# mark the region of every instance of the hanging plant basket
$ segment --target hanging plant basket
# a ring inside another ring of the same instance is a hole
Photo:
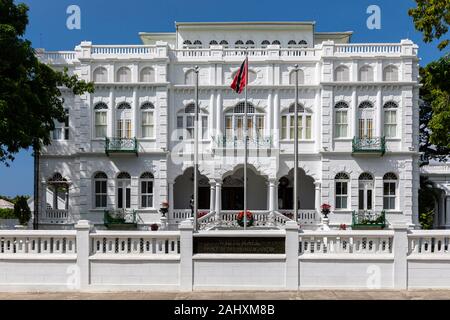
[[[254,222],[254,218],[252,213],[249,211],[247,211],[246,214],[246,226],[248,227],[252,226]],[[239,226],[244,227],[244,211],[242,211],[237,214],[237,222]]]

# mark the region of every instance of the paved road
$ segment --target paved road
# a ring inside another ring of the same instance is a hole
[[[174,292],[115,292],[93,293],[0,293],[0,300],[26,300],[30,299],[37,300],[160,300],[195,300],[199,299],[216,300],[228,299],[239,300],[257,299],[268,300],[309,300],[313,299],[328,300],[335,300],[339,299],[346,300],[350,299],[365,300],[383,299],[394,300],[418,300],[439,299],[450,300],[450,290],[421,290],[399,291],[348,291],[326,290],[316,291],[300,291],[296,292],[278,291],[269,291],[271,292],[257,291],[209,292],[192,292],[188,293]]]

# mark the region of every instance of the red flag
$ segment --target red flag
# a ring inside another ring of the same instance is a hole
[[[231,85],[231,87],[236,93],[240,94],[243,90],[246,85],[247,85],[248,75],[248,58],[246,58],[243,62],[241,66],[235,76]]]

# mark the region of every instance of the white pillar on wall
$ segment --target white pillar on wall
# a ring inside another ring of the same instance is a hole
[[[315,208],[318,213],[320,211],[321,199],[321,182],[319,181],[315,182],[314,181],[315,189]]]
[[[115,119],[116,114],[115,113],[116,108],[115,107],[115,96],[114,91],[115,90],[111,89],[109,95],[109,99],[108,112],[109,116],[107,120],[107,125],[108,123],[107,130],[107,135],[110,137],[114,137]]]
[[[266,135],[271,135],[273,130],[273,126],[272,122],[273,116],[273,110],[272,105],[273,107],[272,100],[272,93],[269,92],[267,100],[267,110],[266,112],[268,116],[267,115],[266,126]]]
[[[383,128],[383,124],[382,95],[381,89],[380,87],[377,91],[376,106],[375,111],[376,109],[376,113],[375,118],[377,119],[376,122],[376,132],[375,136],[380,137],[382,136]]]
[[[132,122],[133,126],[132,127],[133,137],[138,137],[138,127],[140,122],[138,121],[139,117],[138,113],[139,111],[138,101],[137,96],[137,89],[135,88],[133,88],[132,109]]]
[[[273,135],[274,146],[275,148],[279,148],[279,133],[280,111],[278,91],[274,95],[274,128],[273,126],[274,132],[273,130],[274,137]]]
[[[215,209],[215,204],[216,206],[215,199],[215,195],[216,189],[215,191],[216,186],[216,182],[215,181],[211,181],[210,184],[210,212],[214,211]]]
[[[275,209],[275,201],[276,203],[275,194],[275,179],[270,179],[269,182],[269,203],[268,208],[270,213],[273,213]]]
[[[215,207],[216,221],[218,221],[220,217],[221,205],[221,197],[222,181],[218,180],[216,180],[215,191],[216,191],[215,202]]]
[[[352,122],[351,123],[352,127],[350,129],[349,136],[354,136],[352,137],[358,136],[358,131],[357,133],[358,127],[358,115],[357,96],[357,87],[353,88],[351,101],[350,110],[351,119],[347,120]]]
[[[214,134],[218,135],[221,131],[223,135],[222,124],[221,126],[222,120],[222,109],[223,111],[222,102],[222,97],[220,92],[217,93],[216,102],[216,133]]]

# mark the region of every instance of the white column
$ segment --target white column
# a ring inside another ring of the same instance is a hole
[[[193,250],[193,224],[191,220],[186,220],[181,222],[179,226],[180,236],[180,291],[192,291],[193,285],[193,264],[192,260]]]
[[[269,182],[269,210],[272,214],[275,209],[275,201],[276,203],[275,196],[275,179],[270,179]]]
[[[408,225],[393,225],[394,233],[393,243],[394,269],[394,289],[399,290],[403,290],[408,288],[407,280],[407,265],[408,243],[408,238],[407,234],[408,230]],[[372,289],[377,289],[376,287]]]
[[[114,129],[115,127],[115,119],[116,115],[115,110],[116,112],[115,103],[115,94],[113,89],[111,89],[109,95],[109,102],[108,111],[109,116],[107,120],[107,126],[108,124],[107,131],[107,136],[112,137],[116,136],[115,135]]]
[[[299,286],[299,229],[298,224],[294,221],[287,221],[285,227],[286,236],[285,239],[286,265],[286,275],[285,284],[287,290],[298,290]]]
[[[273,93],[269,92],[267,100],[267,117],[266,124],[267,128],[265,129],[266,133],[266,135],[271,136],[273,133],[273,120],[272,122],[273,116],[273,109],[272,98],[272,94]]]
[[[383,124],[382,95],[381,89],[380,87],[377,91],[376,109],[376,113],[375,118],[376,116],[376,122],[377,126],[376,127],[376,131],[375,136],[380,137],[382,136],[383,128]]]
[[[358,136],[358,118],[357,97],[357,89],[358,88],[354,87],[352,93],[352,98],[349,113],[348,115],[350,119],[347,120],[352,122],[351,123],[352,127],[350,129],[349,135],[350,137],[354,137]]]
[[[274,128],[273,126],[274,132],[274,140],[273,138],[275,148],[279,148],[279,133],[280,111],[278,91],[274,95]]]
[[[139,123],[139,114],[138,116],[139,109],[137,95],[137,89],[135,88],[133,89],[132,112],[132,133],[133,137],[138,137],[138,135],[139,129],[138,131]]]
[[[86,290],[89,285],[89,248],[89,239],[90,225],[88,220],[79,220],[75,226],[76,234],[76,241],[77,255],[76,262],[78,269],[79,280],[77,289]]]
[[[174,202],[174,182],[172,181],[168,181],[168,189],[169,193],[168,197],[169,207],[169,217],[172,218],[173,218]]]
[[[222,101],[221,93],[219,92],[217,93],[216,102],[216,131],[215,135],[219,135],[221,131],[222,132],[221,135],[223,135],[222,124]]]
[[[216,189],[215,191],[216,183],[215,181],[211,181],[210,184],[210,212],[213,212],[215,209],[215,195]]]
[[[215,190],[216,194],[215,199],[215,210],[216,220],[218,221],[219,217],[220,219],[221,205],[221,194],[222,182],[219,180],[216,181]]]
[[[321,200],[321,182],[319,181],[315,182],[314,181],[315,189],[315,208],[316,212],[320,212]]]

